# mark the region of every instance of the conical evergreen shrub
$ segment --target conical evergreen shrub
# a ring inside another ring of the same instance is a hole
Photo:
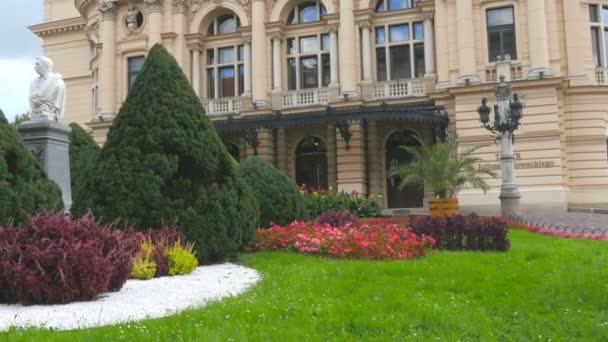
[[[100,150],[100,148],[86,131],[79,125],[75,123],[70,123],[71,132],[69,138],[69,147],[70,169],[72,194],[73,204],[83,200],[82,197],[88,197],[87,193],[82,190],[83,186],[84,180],[92,167]]]
[[[286,225],[296,220],[304,220],[308,219],[308,215],[305,200],[295,182],[268,163],[257,157],[251,157],[241,162],[239,171],[241,175],[252,188],[258,200],[260,208],[260,222],[262,227],[269,227],[271,222],[280,225]]]
[[[8,121],[0,109],[0,226],[7,224],[11,219],[15,225],[25,224],[30,216],[44,210],[53,211],[61,209],[63,205],[60,189],[54,182],[48,179],[40,163],[23,143],[17,131]]]
[[[143,66],[109,132],[107,139],[93,168],[86,178],[83,189],[89,197],[75,204],[74,212],[81,215],[90,207],[95,215],[109,221],[120,218],[124,224],[144,230],[174,223],[183,231],[188,239],[195,242],[197,255],[203,263],[219,261],[235,254],[252,241],[259,218],[258,204],[250,188],[238,175],[238,170],[232,165],[230,156],[210,121],[204,113],[203,107],[177,63],[164,47],[157,45],[151,49]]]

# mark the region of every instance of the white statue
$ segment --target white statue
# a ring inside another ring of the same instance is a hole
[[[127,26],[129,30],[129,31],[133,32],[134,31],[138,28],[137,25],[137,16],[139,12],[133,5],[130,1],[129,3],[126,18]]]
[[[65,103],[65,85],[62,77],[60,74],[52,72],[53,63],[48,57],[36,57],[35,64],[35,70],[39,76],[32,83],[30,87],[30,96],[29,98],[31,111],[30,115],[32,119],[45,119],[57,121],[63,118]]]

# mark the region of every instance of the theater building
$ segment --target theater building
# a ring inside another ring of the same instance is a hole
[[[504,76],[525,105],[523,119],[515,140],[517,182],[520,186],[522,209],[608,206],[608,0],[144,0],[45,0],[44,22],[30,29],[44,40],[44,53],[55,62],[55,70],[64,76],[67,87],[66,119],[88,128],[101,145],[151,46],[160,42],[174,55],[231,153],[239,160],[257,154],[297,181],[311,186],[382,195],[385,208],[409,208],[423,212],[433,192],[410,188],[399,191],[396,180],[387,176],[389,170],[412,159],[398,146],[415,144],[414,135],[431,144],[444,138],[447,130],[459,134],[459,150],[483,143],[480,168],[499,168],[499,143],[481,126],[476,110],[484,96],[495,104],[494,87],[500,76]],[[486,194],[478,189],[463,189],[458,196],[462,207],[488,212],[499,208],[500,178],[489,181],[493,188]]]

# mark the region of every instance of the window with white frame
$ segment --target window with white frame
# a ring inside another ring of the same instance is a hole
[[[292,10],[289,14],[287,21],[288,24],[298,24],[309,23],[319,21],[325,16],[327,15],[327,11],[325,7],[320,0],[316,0],[312,1],[305,1],[300,3],[296,6]]]
[[[376,5],[375,10],[377,12],[383,12],[392,11],[409,8],[416,7],[419,1],[420,0],[379,0]]]
[[[608,47],[608,6],[593,5],[589,5],[589,16],[591,28],[591,38],[593,54],[593,59],[596,66],[601,67],[608,67],[608,53],[607,55]]]
[[[207,90],[207,99],[213,99],[240,96],[244,91],[244,49],[243,45],[234,45],[234,46],[220,47],[206,50]]]
[[[289,38],[287,40],[287,77],[289,90],[298,90],[302,89],[326,87],[330,82],[330,40],[328,34],[317,34],[305,36]]]
[[[423,77],[425,72],[424,51],[424,30],[422,21],[421,22],[405,23],[393,25],[387,25],[375,27],[376,81],[383,81],[403,79],[409,79]]]
[[[513,7],[500,8],[488,9],[486,13],[488,41],[488,54],[490,62],[515,60],[517,59],[516,38],[515,31],[514,12]]]
[[[210,36],[233,33],[236,32],[238,27],[240,27],[240,21],[237,15],[232,13],[222,15],[214,18],[213,22],[209,26],[207,35]]]

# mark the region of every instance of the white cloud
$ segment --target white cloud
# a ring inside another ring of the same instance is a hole
[[[13,120],[15,115],[22,114],[29,111],[29,104],[28,100],[29,94],[29,87],[31,82],[36,76],[34,69],[34,63],[33,59],[0,59],[0,107],[7,117],[9,121]]]

